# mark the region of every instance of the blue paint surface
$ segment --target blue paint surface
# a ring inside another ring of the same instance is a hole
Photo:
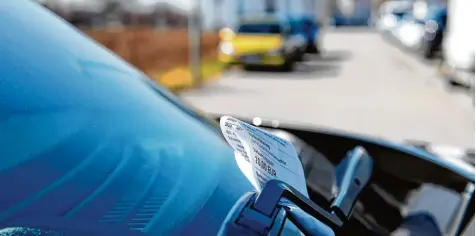
[[[0,42],[0,185],[2,189],[0,196],[0,228],[16,226],[45,228],[66,232],[74,232],[78,235],[90,235],[101,232],[107,235],[147,234],[154,235],[193,233],[197,235],[215,234],[228,211],[242,194],[253,189],[236,165],[232,151],[226,143],[215,125],[185,106],[163,89],[154,85],[140,72],[34,2],[26,0],[0,1],[0,28],[2,35]]]

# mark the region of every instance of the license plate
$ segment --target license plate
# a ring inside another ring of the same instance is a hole
[[[246,63],[259,63],[260,61],[260,57],[258,56],[252,55],[254,56],[243,56],[243,61]]]

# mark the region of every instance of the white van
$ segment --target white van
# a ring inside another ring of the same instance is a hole
[[[443,51],[442,71],[450,81],[450,82],[469,86],[474,88],[475,54],[476,40],[476,29],[474,25],[476,21],[476,15],[475,11],[476,7],[476,0],[452,0],[448,2],[448,15],[447,26],[442,47]]]

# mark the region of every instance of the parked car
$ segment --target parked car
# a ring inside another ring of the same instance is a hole
[[[227,143],[216,121],[221,115],[202,115],[120,58],[44,8],[30,0],[0,1],[0,8],[9,14],[0,14],[0,32],[6,32],[0,44],[0,187],[0,236],[87,235],[149,236],[162,235],[396,235],[474,235],[474,165],[467,161],[475,155],[444,155],[437,152],[341,131],[323,129],[262,118],[260,124],[250,127],[269,130],[269,136],[279,145],[285,140],[299,158],[294,167],[303,168],[309,197],[304,196],[288,183],[271,178],[260,192],[255,189],[236,162],[236,155]],[[250,124],[252,117],[235,117]],[[285,165],[289,159],[280,159]]]
[[[386,1],[381,4],[378,10],[376,22],[376,28],[383,33],[387,33],[393,30],[399,23],[404,17],[406,13],[407,14],[412,11],[413,3],[410,1],[404,1],[397,0],[393,1]]]
[[[441,52],[441,47],[444,36],[446,30],[447,16],[447,10],[446,6],[435,6],[429,8],[427,15],[425,18],[424,22],[417,22],[424,25],[424,31],[423,36],[421,39],[420,47],[418,52],[426,59],[431,59]]]
[[[430,4],[424,1],[415,2],[411,14],[404,14],[403,18],[395,29],[394,34],[399,41],[407,48],[415,52],[419,52],[427,58],[430,58],[438,52],[440,43],[444,33],[446,19],[446,9],[445,5],[437,4]]]
[[[421,24],[417,24],[412,17],[408,17],[404,16],[404,19],[400,21],[398,25],[392,30],[392,34],[401,44],[405,49],[412,51],[416,51],[420,47],[421,39],[424,33],[424,30]]]
[[[448,9],[448,19],[447,30],[443,41],[442,50],[443,58],[441,68],[444,75],[448,78],[451,83],[463,85],[474,89],[475,65],[475,52],[476,32],[474,29],[474,23],[476,20],[476,15],[473,10],[476,8],[475,2],[471,0],[453,0],[449,2]]]
[[[312,17],[308,16],[294,16],[290,19],[292,19],[292,30],[296,31],[296,33],[300,33],[306,38],[307,42],[305,52],[312,54],[320,54],[322,50],[321,51],[322,41],[322,34],[321,30],[323,26]]]
[[[337,7],[334,9],[331,20],[333,25],[337,27],[342,26],[369,26],[373,24],[372,19],[371,6],[372,4],[371,0],[353,0],[349,1],[337,1]]]
[[[230,64],[241,64],[246,68],[258,65],[279,67],[286,70],[292,70],[296,62],[302,59],[307,46],[307,40],[299,30],[293,30],[292,21],[287,17],[282,17],[272,14],[254,15],[243,16],[240,20],[235,30],[227,28],[221,31],[221,41],[219,45],[219,58],[222,62]]]
[[[405,47],[414,50],[420,47],[419,46],[423,32],[421,25],[417,24],[415,18],[422,19],[422,15],[427,14],[423,11],[427,9],[427,3],[423,1],[412,2],[412,7],[410,12],[407,12],[403,14],[402,18],[397,25],[391,32],[394,37]]]

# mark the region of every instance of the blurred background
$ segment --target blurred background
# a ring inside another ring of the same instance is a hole
[[[371,135],[397,141],[416,140],[474,148],[474,74],[476,33],[474,12],[476,1],[471,0],[71,0],[36,0],[147,74],[153,80],[181,96],[183,100],[206,112],[234,114],[244,116],[259,116],[309,124]]]

